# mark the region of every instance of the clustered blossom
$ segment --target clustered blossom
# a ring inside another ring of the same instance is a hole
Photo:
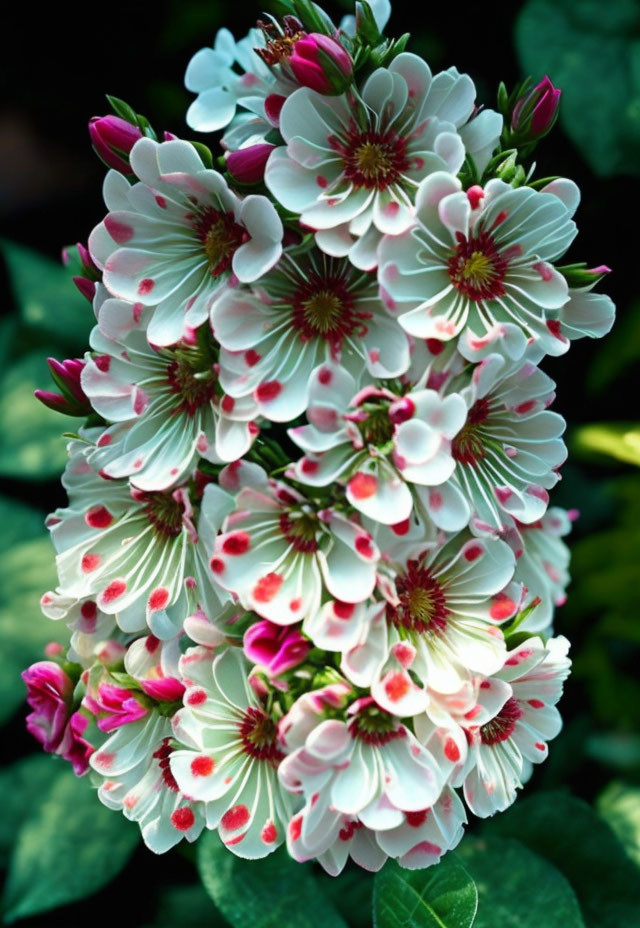
[[[266,856],[282,844],[296,861],[316,860],[334,876],[351,860],[372,871],[391,857],[408,869],[433,865],[461,840],[469,813],[486,817],[509,807],[562,727],[557,705],[570,667],[567,640],[551,628],[569,582],[566,536],[577,513],[548,505],[566,455],[553,381],[539,366],[545,356],[565,354],[573,339],[604,336],[613,324],[614,306],[593,288],[608,268],[561,263],[576,235],[577,186],[564,178],[538,183],[525,170],[510,170],[554,123],[560,93],[547,78],[531,90],[526,82],[501,114],[478,104],[472,79],[452,68],[434,75],[425,61],[346,17],[338,27],[313,3],[304,15],[268,19],[237,43],[226,29],[187,66],[186,86],[197,95],[186,116],[197,143],[166,134],[163,140],[126,105],[90,123],[92,144],[109,167],[104,186],[106,214],[79,252],[78,286],[93,306],[96,321],[85,357],[48,362],[58,393],[37,391],[45,405],[84,419],[70,443],[63,483],[69,501],[46,520],[56,552],[58,586],[41,597],[44,614],[70,627],[70,646],[25,670],[30,733],[92,781],[101,802],[137,823],[146,845],[158,854],[215,829],[230,852],[250,860]],[[391,12],[383,0],[370,4],[380,34]],[[221,129],[223,152],[215,155],[205,145]]]

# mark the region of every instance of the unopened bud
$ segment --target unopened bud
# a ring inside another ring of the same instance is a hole
[[[263,180],[267,160],[275,146],[267,143],[261,143],[228,153],[226,157],[226,168],[235,180],[244,184],[254,184]]]
[[[536,141],[546,135],[555,123],[558,114],[560,98],[562,91],[554,86],[547,75],[533,88],[527,91],[518,99],[513,108],[511,120],[511,128],[520,143],[524,143]]]
[[[353,62],[349,54],[337,40],[319,33],[312,33],[296,41],[289,61],[289,65],[299,83],[322,94],[335,95],[343,93],[351,83],[353,74]]]
[[[89,131],[92,143],[99,156],[108,166],[128,175],[133,175],[129,161],[129,155],[134,144],[144,135],[138,127],[115,115],[109,115],[102,117],[93,117],[89,123]]]

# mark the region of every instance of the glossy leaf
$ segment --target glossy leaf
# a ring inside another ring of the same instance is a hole
[[[478,894],[473,880],[455,854],[449,853],[436,865],[425,870],[405,870],[394,861],[388,861],[376,877],[374,885],[374,928],[469,928],[474,922],[478,901]]]

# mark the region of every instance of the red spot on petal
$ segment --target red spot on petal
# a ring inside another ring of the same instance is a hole
[[[445,342],[434,338],[427,338],[425,341],[426,346],[430,353],[434,355],[438,355],[444,350],[445,346]]]
[[[168,208],[167,207],[166,199],[160,195],[155,195],[155,198],[156,202],[160,208],[164,209]]]
[[[160,645],[160,640],[153,635],[148,635],[145,640],[145,648],[149,654],[154,654]]]
[[[190,768],[193,775],[198,776],[206,777],[211,775],[215,767],[215,761],[210,757],[206,755],[202,755],[195,758],[191,763]]]
[[[480,202],[484,197],[485,195],[483,188],[478,185],[474,185],[467,190],[467,196],[472,210],[477,209]]]
[[[179,831],[187,831],[195,824],[195,817],[193,811],[188,807],[182,807],[175,810],[172,814],[170,819],[173,826]]]
[[[124,244],[132,239],[134,235],[134,231],[131,226],[114,218],[110,213],[105,218],[104,223],[107,230],[112,239],[118,244]]]
[[[410,529],[410,519],[408,518],[401,522],[393,524],[390,527],[392,531],[395,535],[402,536],[408,533]]]
[[[362,500],[370,498],[377,492],[378,486],[378,480],[374,475],[361,473],[357,473],[348,481],[348,487],[350,492],[355,499]]]
[[[495,493],[500,503],[505,504],[509,500],[512,495],[512,491],[508,488],[495,487]]]
[[[548,263],[540,261],[532,265],[533,269],[537,271],[543,281],[548,282],[553,279],[553,273],[552,269]]]
[[[112,440],[112,436],[107,433],[103,433],[100,437],[96,443],[97,447],[102,447],[106,446],[110,444]]]
[[[250,812],[246,805],[239,804],[230,808],[221,818],[221,825],[225,830],[232,831],[239,829],[246,825],[250,818]]]
[[[301,608],[302,602],[301,598],[296,598],[291,601],[289,607],[292,612],[297,612]]]
[[[475,560],[483,554],[485,549],[480,545],[475,545],[473,544],[466,548],[464,552],[464,556],[467,561],[471,562]]]
[[[369,536],[362,535],[355,538],[355,550],[362,556],[368,558],[373,558],[375,553],[371,540]]]
[[[186,698],[187,704],[191,706],[197,706],[203,704],[208,699],[207,694],[205,690],[201,689],[196,689],[189,692]]]
[[[99,752],[95,757],[96,762],[103,768],[108,769],[113,765],[115,758],[115,754],[107,752]]]
[[[519,404],[519,405],[514,408],[515,413],[524,414],[536,408],[536,400],[529,400]]]
[[[230,414],[233,410],[235,406],[235,399],[228,395],[224,395],[220,404],[222,409],[225,413]]]
[[[164,609],[169,600],[169,590],[163,587],[159,587],[152,592],[148,601],[149,611],[158,611]]]
[[[441,493],[435,490],[429,491],[429,504],[430,508],[436,511],[442,507],[443,503],[443,498]]]
[[[85,573],[91,572],[97,569],[101,562],[101,556],[98,554],[85,554],[81,560],[81,570]]]
[[[546,746],[544,743],[538,742],[536,744],[535,742],[535,747],[540,751],[544,752],[546,750]]]
[[[445,743],[443,748],[446,758],[450,761],[454,763],[460,760],[460,752],[457,744],[452,738],[448,738]]]
[[[298,815],[291,820],[289,824],[289,834],[292,841],[298,840],[300,836],[302,828],[302,816]]]
[[[227,554],[237,556],[245,554],[250,549],[250,535],[244,531],[239,531],[227,536],[222,543],[222,550]]]
[[[316,182],[320,188],[325,188],[328,186],[328,179],[322,175],[317,175],[316,180]]]
[[[310,459],[305,457],[302,458],[300,466],[302,473],[310,475],[316,473],[319,467],[319,462]]]
[[[272,572],[259,579],[253,591],[253,598],[259,603],[266,603],[272,600],[277,594],[283,582],[283,577]]]
[[[210,568],[213,573],[219,574],[223,573],[225,569],[225,565],[223,560],[215,556],[210,559]]]
[[[261,835],[262,841],[266,844],[272,844],[277,840],[278,834],[277,830],[273,822],[267,822],[267,823],[262,830]]]
[[[384,683],[384,689],[389,699],[393,702],[398,701],[404,697],[410,689],[410,683],[402,673],[396,673],[389,676]]]
[[[97,612],[97,607],[95,602],[91,600],[86,600],[81,606],[80,611],[83,618],[87,620],[95,619]]]
[[[529,707],[530,706],[535,709],[539,709],[544,708],[545,704],[544,702],[538,699],[532,699],[528,700]]]
[[[490,609],[490,614],[491,618],[498,621],[502,621],[512,616],[516,610],[516,604],[510,597],[503,593],[499,593],[493,599],[493,603]]]
[[[251,367],[258,363],[261,359],[262,356],[256,351],[253,349],[248,349],[244,355],[244,359],[247,365]]]
[[[108,527],[113,523],[114,517],[105,506],[97,505],[88,510],[84,517],[86,524],[93,528],[99,529],[103,529]]]
[[[347,603],[339,601],[335,601],[333,604],[333,612],[337,618],[345,620],[351,618],[355,610],[355,604]]]
[[[407,824],[412,827],[419,827],[424,823],[429,813],[430,809],[421,810],[412,812],[405,812],[405,816]]]
[[[255,392],[257,400],[261,402],[268,402],[277,398],[280,394],[282,390],[282,384],[276,380],[264,382],[258,386]]]
[[[139,295],[145,295],[150,293],[154,289],[155,283],[154,279],[148,278],[143,278],[140,282],[138,286],[137,291]]]
[[[115,580],[105,588],[100,597],[103,603],[110,603],[119,598],[126,592],[127,586],[123,580]]]
[[[323,385],[327,385],[331,383],[333,375],[331,370],[327,368],[321,368],[318,374],[318,378],[319,382]]]

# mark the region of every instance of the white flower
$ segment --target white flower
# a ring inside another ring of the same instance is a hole
[[[459,534],[443,546],[412,541],[386,557],[379,569],[379,590],[386,601],[386,609],[381,604],[328,602],[318,614],[305,623],[305,632],[322,648],[343,652],[341,670],[358,686],[373,686],[373,695],[384,708],[401,716],[414,715],[424,710],[427,699],[426,688],[442,693],[456,693],[472,673],[492,674],[502,666],[506,652],[503,634],[498,626],[517,612],[521,589],[511,582],[515,566],[515,556],[504,542],[494,539],[474,539]],[[408,670],[422,685],[422,691],[409,674]]]
[[[154,307],[148,330],[149,342],[159,345],[169,345],[181,339],[187,327],[197,327],[206,320],[214,299],[229,286],[232,276],[243,282],[255,281],[278,261],[282,248],[283,227],[274,207],[266,197],[251,195],[242,200],[229,189],[223,177],[214,170],[205,169],[194,147],[181,139],[159,143],[144,137],[136,143],[130,154],[131,167],[140,181],[132,186],[117,171],[108,172],[104,187],[105,202],[110,211],[104,221],[93,230],[89,241],[92,258],[103,271],[103,283],[112,295],[138,305]]]
[[[388,236],[380,246],[379,277],[381,286],[395,304],[410,304],[399,317],[400,324],[412,335],[424,338],[452,339],[469,328],[471,337],[482,338],[497,323],[516,323],[528,335],[538,339],[546,353],[559,354],[567,349],[556,337],[558,314],[570,297],[566,280],[551,264],[567,250],[577,231],[571,218],[579,202],[578,188],[569,180],[555,180],[540,192],[527,187],[513,188],[498,179],[489,180],[485,188],[475,187],[464,193],[458,180],[449,174],[437,171],[422,182],[416,197],[416,226],[401,236]]]
[[[259,287],[228,290],[214,305],[211,318],[215,336],[222,346],[220,380],[223,389],[232,397],[253,396],[261,413],[273,421],[289,421],[304,411],[308,400],[310,379],[313,371],[324,362],[334,359],[359,379],[364,367],[373,377],[394,377],[405,371],[409,364],[409,349],[407,337],[381,303],[373,276],[356,270],[346,259],[330,259],[315,250],[304,255],[285,251],[277,268],[260,280]]]
[[[183,708],[173,718],[173,730],[176,738],[189,748],[173,750],[170,759],[171,772],[182,790],[203,806],[208,829],[217,828],[221,839],[229,849],[239,856],[251,859],[261,858],[275,850],[285,839],[286,824],[292,813],[292,799],[280,786],[276,772],[283,755],[278,744],[276,726],[248,682],[250,666],[238,649],[232,649],[214,659],[207,648],[193,648],[185,652],[180,663],[182,677],[187,686]]]
[[[219,524],[232,505],[232,498],[214,484],[207,485],[201,498],[193,504],[186,485],[169,492],[148,492],[132,489],[127,481],[105,480],[92,469],[87,459],[94,447],[76,442],[70,444],[70,459],[62,481],[69,494],[69,507],[56,510],[47,520],[58,555],[57,564],[61,594],[80,600],[93,597],[102,612],[115,616],[120,628],[128,632],[140,631],[148,625],[158,638],[171,638],[181,629],[184,619],[200,606],[211,619],[223,611],[222,598],[211,583],[208,563]]]
[[[570,661],[567,657],[569,642],[563,637],[551,638],[544,646],[539,638],[532,638],[510,651],[503,667],[494,677],[510,686],[511,694],[491,720],[470,731],[472,739],[466,764],[452,785],[463,784],[465,801],[474,814],[484,818],[504,809],[515,801],[516,792],[529,777],[534,763],[541,763],[548,755],[547,741],[557,736],[562,726],[562,720],[555,706],[561,696],[563,683],[569,673]]]
[[[434,390],[413,390],[401,396],[387,389],[369,386],[356,393],[356,383],[349,373],[336,365],[327,363],[315,371],[311,380],[309,404],[307,411],[308,425],[289,429],[289,436],[307,453],[291,470],[297,481],[313,486],[325,486],[335,482],[346,483],[346,496],[351,505],[373,520],[386,524],[395,524],[408,519],[413,508],[413,499],[408,483],[437,487],[450,478],[456,465],[451,453],[451,441],[466,421],[467,408],[463,398],[454,394],[443,398]],[[448,513],[447,528],[453,530],[463,528],[466,520],[454,512]],[[395,465],[400,459],[402,471]]]
[[[531,614],[517,628],[522,631],[539,632],[549,628],[553,619],[555,607],[562,606],[566,600],[566,589],[570,581],[569,569],[570,551],[563,539],[571,530],[571,523],[578,515],[576,511],[568,511],[555,507],[550,507],[540,520],[528,525],[517,523],[502,535],[514,551],[517,561],[514,579],[523,584],[527,591],[528,600],[540,600]]]
[[[108,338],[96,326],[91,335],[92,354],[87,354],[82,376],[82,385],[95,410],[113,425],[100,436],[92,461],[107,477],[130,477],[133,485],[144,490],[164,490],[191,474],[200,456],[212,462],[236,460],[247,452],[258,430],[253,422],[258,409],[250,397],[238,399],[225,395],[218,384],[213,343],[204,328],[198,329],[193,338],[166,349],[155,349],[149,345],[144,331],[132,331],[118,342]]]
[[[293,624],[318,611],[324,587],[335,597],[352,603],[365,599],[373,592],[379,552],[367,531],[335,510],[319,510],[302,495],[285,484],[266,480],[266,475],[261,485],[242,487],[236,498],[236,510],[229,515],[215,544],[215,552],[210,562],[211,574],[218,584],[233,594],[247,610],[251,610],[279,625]]]
[[[278,775],[285,788],[309,800],[319,792],[320,797],[312,802],[313,809],[307,818],[294,817],[289,824],[289,846],[300,838],[305,849],[313,855],[323,852],[333,842],[331,832],[342,815],[355,816],[367,827],[374,830],[389,828],[402,824],[405,812],[421,811],[437,802],[443,785],[441,774],[433,757],[398,719],[381,710],[370,697],[355,701],[348,710],[349,722],[332,719],[323,720],[307,735],[305,743],[282,761]],[[335,820],[327,831],[328,818]]]
[[[284,100],[298,85],[290,76],[280,70],[273,70],[257,51],[266,47],[265,33],[258,29],[253,29],[237,43],[228,29],[220,29],[216,36],[213,48],[203,48],[194,55],[187,68],[185,82],[187,89],[199,94],[188,109],[186,120],[191,128],[201,132],[215,132],[230,125],[222,140],[223,147],[236,150],[247,140],[260,141],[277,125],[279,112]],[[243,112],[237,114],[238,106]]]
[[[430,807],[416,812],[405,813],[404,822],[394,828],[381,830],[376,833],[376,839],[381,849],[391,857],[396,858],[401,866],[407,869],[419,869],[437,864],[446,852],[456,847],[462,837],[467,819],[463,804],[452,789],[446,786],[437,802]]]
[[[266,167],[265,183],[276,199],[291,211],[301,214],[302,224],[318,232],[317,241],[322,249],[333,255],[348,255],[355,265],[368,270],[376,266],[375,250],[382,232],[397,236],[412,224],[415,191],[424,176],[434,171],[458,172],[465,158],[464,129],[474,109],[475,88],[470,78],[452,69],[432,77],[428,64],[414,54],[402,53],[386,68],[379,68],[367,79],[360,92],[350,92],[338,97],[327,97],[305,87],[288,97],[280,115],[280,131],[287,145],[272,152]],[[469,124],[469,140],[490,152],[497,142],[503,121],[498,114],[486,112]]]
[[[122,811],[126,818],[138,822],[145,844],[156,853],[164,853],[185,837],[191,843],[198,838],[205,825],[205,817],[201,807],[187,798],[180,790],[170,770],[169,759],[173,751],[171,744],[171,721],[153,709],[142,720],[120,726],[90,758],[91,767],[101,778],[98,793],[100,800],[111,809]]]
[[[39,599],[43,614],[53,620],[64,619],[67,625],[72,632],[67,659],[80,664],[85,667],[91,666],[99,656],[103,646],[116,630],[115,618],[99,609],[94,598],[87,598],[79,600],[75,597],[64,595],[58,591],[48,591]]]

